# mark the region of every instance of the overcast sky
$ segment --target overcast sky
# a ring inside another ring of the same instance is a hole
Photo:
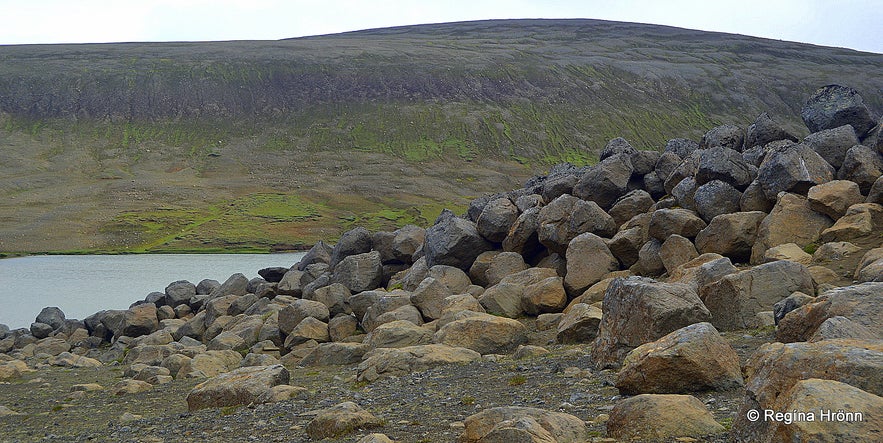
[[[883,0],[746,0],[734,1],[700,0],[409,0],[374,1],[370,0],[0,0],[0,44],[55,43],[83,43],[144,41],[267,40],[403,25],[485,19],[528,18],[588,18],[660,24],[696,29],[734,33],[883,53]]]

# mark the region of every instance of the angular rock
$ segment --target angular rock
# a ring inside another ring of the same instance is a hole
[[[565,194],[552,201],[541,209],[539,215],[539,225],[537,230],[538,240],[551,251],[559,253],[564,253],[569,242],[576,236],[587,232],[592,233],[605,237],[612,237],[617,230],[613,219],[594,202],[581,200],[571,195]]]
[[[794,243],[788,243],[776,246],[767,250],[764,254],[763,263],[780,260],[786,260],[802,264],[808,266],[812,261],[812,256]]]
[[[729,148],[721,147],[716,147],[701,151],[700,159],[695,178],[697,185],[702,185],[711,181],[718,180],[728,184],[735,188],[743,189],[749,185],[753,179],[751,169],[738,151]]]
[[[520,254],[524,257],[531,257],[540,252],[543,248],[538,237],[540,207],[531,207],[522,212],[513,224],[502,243],[503,250],[507,252],[514,252]]]
[[[521,255],[513,252],[503,252],[493,257],[484,273],[484,280],[489,287],[498,284],[504,278],[509,275],[526,270],[528,266]],[[460,291],[455,291],[459,293]]]
[[[858,184],[862,194],[868,194],[874,183],[883,173],[883,154],[876,152],[872,149],[862,145],[856,145],[847,150],[842,166],[837,172],[837,178],[841,180],[849,180]]]
[[[592,201],[605,210],[610,209],[616,200],[628,192],[628,183],[634,169],[630,157],[626,154],[616,154],[604,159],[585,173],[574,187],[574,195],[586,201]]]
[[[853,127],[849,125],[844,125],[836,128],[827,129],[811,134],[804,139],[803,143],[808,146],[816,152],[832,166],[837,170],[842,166],[846,153],[851,147],[859,144],[859,140]]]
[[[684,179],[688,177],[694,177],[696,174],[701,156],[701,151],[698,150],[691,153],[688,157],[684,157],[682,161],[678,165],[664,180],[664,189],[670,194],[676,185],[677,185]]]
[[[426,259],[426,266],[431,267],[440,264],[458,267],[466,272],[478,256],[483,252],[494,249],[493,244],[484,239],[478,232],[474,223],[464,219],[453,217],[442,221],[427,230],[425,238],[424,251]]]
[[[644,276],[658,276],[664,273],[665,269],[660,252],[662,246],[662,242],[652,237],[642,246],[638,253],[639,258],[636,264],[629,268],[632,273]]]
[[[693,200],[697,211],[704,221],[709,222],[718,215],[734,213],[740,211],[740,203],[742,195],[737,189],[726,183],[718,180],[713,180],[702,185],[697,188],[693,196]]]
[[[570,306],[569,310],[562,316],[558,324],[556,339],[559,343],[567,344],[580,343],[590,343],[597,337],[601,320],[603,315],[602,310],[597,307],[583,303],[577,303]]]
[[[669,274],[673,273],[679,266],[699,256],[699,255],[693,243],[689,239],[675,234],[668,237],[662,244],[659,250],[659,256],[666,270]]]
[[[331,282],[342,284],[353,292],[360,292],[375,289],[379,287],[382,281],[383,273],[383,268],[380,253],[375,251],[358,254],[351,254],[340,260],[335,267]]]
[[[511,352],[519,345],[527,342],[527,331],[524,325],[516,320],[494,316],[489,314],[475,313],[476,315],[449,323],[440,328],[435,334],[433,339],[435,343],[456,347],[461,347],[473,350],[482,354],[503,353]]]
[[[718,215],[711,220],[707,227],[700,231],[696,236],[695,246],[699,253],[716,253],[730,258],[738,262],[746,262],[750,259],[752,247],[756,240],[758,227],[766,216],[765,212],[757,211],[750,212],[739,212]]]
[[[710,323],[705,322],[694,324],[677,330],[653,342],[644,344],[636,348],[627,355],[617,376],[616,387],[625,395],[647,394],[671,394],[711,390],[727,390],[741,387],[743,383],[739,359],[735,351]]]
[[[580,443],[588,441],[588,433],[584,422],[580,419],[568,414],[527,407],[509,406],[486,409],[465,419],[464,424],[465,428],[458,441],[464,443],[518,442],[543,443],[547,442],[568,443]]]
[[[829,216],[831,219],[836,220],[843,216],[849,207],[858,203],[862,203],[864,199],[857,183],[846,180],[836,180],[814,186],[809,189],[807,196],[811,209],[815,211]]]
[[[619,263],[610,250],[603,239],[591,233],[583,233],[572,239],[568,245],[566,254],[567,272],[563,282],[570,296],[577,296],[589,287],[604,278],[608,272],[619,270]],[[525,311],[529,313],[528,306],[524,305]]]
[[[349,343],[333,342],[331,343],[321,343],[300,360],[299,364],[303,366],[314,366],[347,365],[354,364],[360,362],[371,349],[369,345],[361,343]]]
[[[237,273],[232,275],[223,283],[212,291],[210,295],[211,299],[232,295],[239,296],[244,295],[248,292],[247,288],[249,280],[242,273]]]
[[[744,138],[744,130],[738,126],[732,125],[721,125],[710,130],[703,136],[699,144],[700,148],[705,149],[720,147],[728,148],[740,152],[743,150]]]
[[[765,251],[772,247],[787,243],[794,243],[801,247],[817,241],[823,231],[833,225],[833,221],[828,217],[814,211],[810,208],[808,200],[795,194],[785,193],[780,196],[774,208],[758,227],[758,236],[752,249],[751,260],[752,264],[761,262]]]
[[[319,301],[298,299],[280,310],[278,316],[278,326],[281,331],[287,335],[291,333],[297,325],[301,323],[305,318],[312,317],[324,322],[330,321],[330,313],[328,306]]]
[[[370,231],[363,227],[357,227],[344,233],[332,249],[328,264],[331,269],[335,269],[338,264],[348,256],[371,252],[372,243]]]
[[[321,321],[313,317],[307,317],[295,326],[287,337],[284,344],[286,349],[290,349],[295,346],[310,340],[314,340],[320,343],[330,341],[330,336],[327,323]]]
[[[675,234],[688,238],[693,238],[703,229],[708,225],[693,212],[685,209],[658,209],[652,213],[650,221],[648,235],[662,242],[665,241],[670,235]]]
[[[598,368],[617,366],[628,352],[644,343],[656,340],[673,331],[691,324],[710,320],[711,316],[693,289],[686,285],[676,283],[670,284],[660,283],[648,278],[631,277],[615,279],[607,289],[603,303],[603,316],[599,332],[592,351],[592,360]]]
[[[353,315],[347,314],[339,314],[331,319],[328,324],[329,326],[329,335],[332,341],[337,342],[343,341],[348,338],[357,334],[359,322]]]
[[[322,240],[319,240],[306,254],[297,265],[297,270],[304,271],[310,265],[320,263],[325,264],[329,264],[331,260],[331,256],[333,248],[324,243]]]
[[[675,437],[700,437],[724,432],[725,428],[717,422],[701,401],[690,395],[662,394],[642,394],[619,401],[614,407],[606,424],[607,436],[618,439],[629,440],[669,439]]]
[[[437,344],[431,344],[398,348],[378,348],[367,354],[358,368],[357,380],[370,382],[382,377],[407,375],[412,372],[425,370],[435,366],[446,364],[464,364],[482,359],[480,353],[469,349]]]
[[[766,198],[770,200],[775,200],[778,194],[782,191],[805,195],[810,187],[830,181],[834,179],[835,169],[818,154],[806,145],[802,144],[780,146],[771,150],[759,167],[757,178]]]
[[[870,112],[857,91],[849,87],[837,85],[827,85],[815,91],[804,105],[801,111],[801,116],[810,132],[815,133],[823,130],[836,128],[846,124],[851,125],[859,136],[866,134],[876,123],[871,117]]]
[[[432,342],[433,332],[426,328],[418,326],[411,322],[404,320],[396,320],[379,326],[369,333],[364,342],[372,348],[401,348],[410,346],[430,344]]]
[[[782,316],[776,334],[777,340],[785,343],[810,340],[823,322],[832,317],[839,316],[845,317],[869,329],[879,337],[883,337],[883,282],[869,282],[828,291],[808,303],[793,308]]]
[[[37,316],[35,322],[38,323],[42,323],[50,326],[54,331],[64,327],[66,318],[61,309],[57,307],[44,307]]]
[[[314,419],[307,424],[306,429],[307,435],[314,440],[319,440],[338,437],[352,433],[360,429],[370,429],[384,426],[384,421],[376,417],[353,402],[344,402],[319,412]]]
[[[524,312],[521,305],[524,285],[512,283],[501,283],[490,287],[479,297],[479,301],[483,308],[490,314],[513,318],[519,317]]]
[[[615,226],[620,226],[624,223],[632,219],[636,215],[647,212],[654,203],[652,196],[645,191],[638,189],[630,192],[619,199],[616,202],[610,210],[609,215],[613,218]]]
[[[863,237],[870,236],[880,231],[883,226],[883,205],[868,203],[859,203],[848,208],[844,216],[840,218],[829,228],[821,232],[819,239],[822,242],[827,242],[856,240]]]
[[[755,179],[746,189],[742,194],[739,204],[741,212],[746,212],[759,211],[767,213],[771,211],[775,203],[767,198],[760,183]]]
[[[791,134],[774,121],[768,114],[764,112],[757,118],[753,124],[749,125],[746,132],[745,147],[749,148],[760,145],[762,146],[774,141],[783,140],[789,140],[797,142],[798,138]]]
[[[567,305],[567,297],[562,277],[550,277],[535,284],[524,287],[522,295],[521,305],[524,312],[530,315],[538,315],[544,313],[550,313],[559,312]]]
[[[703,147],[701,144],[689,139],[679,138],[668,140],[664,149],[663,156],[667,153],[671,153],[676,155],[682,159],[686,158],[695,151]]]
[[[476,227],[479,234],[489,241],[496,243],[501,243],[505,238],[508,233],[510,228],[515,222],[519,215],[518,209],[512,201],[507,198],[499,198],[489,202],[484,208],[476,223]]]
[[[606,242],[611,253],[621,262],[624,267],[630,267],[638,261],[640,248],[647,242],[647,229],[638,226],[620,230],[611,240]]]

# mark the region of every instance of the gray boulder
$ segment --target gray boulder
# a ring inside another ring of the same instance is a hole
[[[372,241],[370,232],[365,227],[356,227],[342,235],[337,244],[333,247],[330,258],[329,265],[332,270],[345,258],[351,255],[366,253],[371,251]]]
[[[697,188],[693,197],[697,211],[704,221],[709,222],[718,215],[739,212],[742,193],[728,183],[718,180],[713,180],[702,185]]]
[[[310,265],[318,263],[328,264],[331,260],[332,247],[329,246],[320,239],[306,254],[297,265],[298,270],[303,271]]]
[[[837,178],[843,180],[849,180],[857,183],[862,193],[866,195],[869,193],[874,183],[883,173],[883,155],[863,145],[855,145],[848,150],[841,167],[837,173]]]
[[[683,159],[689,157],[694,151],[698,150],[702,147],[701,144],[689,139],[679,138],[672,139],[667,142],[663,152],[663,156],[667,153],[672,153]]]
[[[676,200],[677,204],[681,207],[692,211],[696,211],[695,193],[698,188],[698,185],[693,177],[686,177],[677,184],[670,192],[671,196]]]
[[[876,123],[871,117],[870,112],[857,91],[848,87],[837,85],[828,85],[816,90],[804,105],[801,111],[801,116],[808,129],[813,133],[846,125],[850,125],[854,128],[857,135],[862,136],[874,127]]]
[[[634,169],[629,156],[625,154],[618,154],[606,158],[586,172],[580,179],[574,187],[574,195],[584,200],[596,202],[604,211],[611,208],[614,202],[629,191],[629,182]]]
[[[515,252],[529,259],[542,251],[543,247],[539,240],[538,233],[541,208],[537,207],[532,207],[522,212],[513,224],[502,243],[503,251],[510,252]]]
[[[805,195],[810,187],[833,180],[835,169],[818,154],[806,145],[802,144],[781,146],[771,151],[764,160],[759,169],[757,179],[767,199],[774,201],[779,193],[785,191]]]
[[[185,280],[177,281],[170,284],[165,288],[166,302],[167,305],[173,308],[183,304],[188,304],[193,297],[197,294],[197,287],[190,282]]]
[[[519,213],[518,209],[512,201],[507,198],[501,198],[490,201],[485,206],[476,223],[477,231],[486,239],[495,243],[501,243],[505,238],[511,227],[518,217]]]
[[[795,142],[799,140],[783,128],[771,118],[768,114],[764,112],[747,128],[745,147],[750,148],[759,145],[765,145],[768,143],[780,140],[790,140]]]
[[[740,152],[743,150],[744,140],[744,130],[740,127],[733,125],[722,125],[709,130],[702,138],[699,145],[702,149],[706,149],[718,147],[728,148]]]
[[[703,229],[708,225],[693,212],[685,209],[658,209],[652,213],[650,220],[648,235],[662,242],[666,240],[670,234],[677,234],[687,238],[693,238]]]
[[[558,174],[560,175],[551,176],[543,183],[542,190],[542,196],[543,200],[549,202],[562,195],[567,194],[572,194],[574,187],[579,180],[579,176],[575,174]]]
[[[608,213],[613,218],[614,224],[617,227],[630,220],[636,215],[647,212],[655,202],[650,194],[646,191],[638,189],[630,192],[618,199]]]
[[[664,185],[666,192],[671,193],[673,188],[682,180],[688,177],[693,177],[696,175],[701,157],[701,150],[697,150],[692,153],[681,161],[679,165],[665,178]]]
[[[564,282],[568,294],[574,297],[579,295],[589,287],[604,278],[608,273],[619,269],[619,261],[613,255],[603,239],[591,233],[583,233],[572,239],[568,246],[566,254],[567,271]]]
[[[338,283],[342,284],[352,292],[360,292],[375,289],[379,287],[382,281],[383,273],[383,267],[380,253],[375,251],[365,253],[350,255],[341,260],[334,269],[333,275],[331,279],[331,283]]]
[[[831,165],[835,168],[839,169],[842,165],[847,152],[851,147],[859,144],[859,140],[852,126],[848,125],[844,125],[839,127],[824,130],[811,134],[804,139],[803,143],[815,151]]]
[[[238,296],[246,294],[249,280],[242,273],[237,273],[232,275],[223,283],[211,292],[210,298],[214,298],[223,297],[229,295],[234,295]]]
[[[54,330],[58,330],[65,326],[66,317],[59,307],[44,307],[36,318],[36,322],[48,325]]]
[[[729,184],[734,187],[739,189],[743,189],[748,186],[754,178],[749,164],[744,161],[742,156],[739,152],[729,148],[721,147],[716,147],[702,151],[695,179],[698,185],[704,184],[714,180],[719,180]]]
[[[621,137],[617,137],[609,141],[601,151],[599,154],[599,160],[602,161],[613,156],[623,154],[629,157],[631,157],[639,152],[633,147],[632,147],[628,141]]]
[[[756,239],[759,226],[767,214],[758,210],[751,212],[737,212],[719,215],[713,218],[706,228],[698,233],[695,240],[696,249],[701,253],[717,253],[738,262],[749,262],[751,255],[751,251]]]
[[[439,222],[426,231],[424,250],[427,266],[430,267],[441,264],[457,267],[465,271],[469,269],[477,256],[486,251],[495,249],[493,244],[484,239],[478,232],[476,226],[473,222],[458,217],[450,217]]]
[[[612,237],[617,230],[613,218],[601,209],[595,202],[585,201],[568,194],[559,197],[542,208],[539,213],[539,225],[537,230],[538,240],[551,251],[559,253],[564,253],[569,242],[577,235],[588,232],[604,237]]]
[[[664,182],[675,169],[679,166],[683,159],[673,152],[667,150],[661,154],[655,166],[655,171],[660,179]]]

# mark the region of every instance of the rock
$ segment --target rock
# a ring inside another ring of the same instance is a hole
[[[543,184],[541,193],[544,201],[549,202],[562,195],[573,193],[573,188],[579,180],[579,176],[576,174],[561,174],[557,175],[549,176]]]
[[[659,276],[665,272],[665,268],[660,253],[662,242],[654,238],[650,238],[641,248],[638,253],[639,258],[638,262],[628,269],[635,274],[646,276]]]
[[[31,324],[29,330],[31,334],[37,339],[43,339],[49,337],[53,331],[53,327],[47,324],[43,323],[36,322]]]
[[[343,402],[330,408],[319,411],[315,418],[307,424],[306,431],[309,437],[314,440],[321,440],[327,438],[334,438],[349,434],[360,429],[370,429],[384,426],[384,421],[376,417],[353,402]]]
[[[57,307],[44,307],[37,316],[35,322],[38,323],[42,323],[50,326],[54,330],[58,330],[64,327],[66,318],[61,309]]]
[[[816,90],[804,105],[801,111],[801,116],[810,132],[815,133],[823,130],[836,128],[845,125],[851,125],[859,137],[865,134],[877,124],[872,118],[868,109],[857,91],[848,87],[836,85],[828,85]]]
[[[380,299],[384,295],[388,293],[384,290],[375,290],[373,291],[365,291],[355,294],[348,298],[347,303],[352,311],[356,319],[363,319],[369,308]]]
[[[331,251],[329,262],[328,262],[330,269],[334,270],[339,263],[347,257],[354,255],[367,253],[371,251],[372,243],[370,231],[363,227],[357,227],[344,233]]]
[[[830,290],[811,301],[805,299],[801,300],[805,304],[795,306],[789,311],[782,315],[776,334],[777,340],[785,343],[809,340],[816,332],[822,323],[828,319],[837,316],[843,316],[863,326],[876,333],[878,337],[883,337],[883,283],[871,282]]]
[[[567,272],[564,279],[564,284],[567,291],[571,296],[577,296],[589,287],[604,278],[608,272],[619,270],[619,263],[610,250],[603,239],[594,234],[587,232],[574,237],[568,244],[566,254]],[[525,312],[531,313],[527,305],[523,305]]]
[[[524,270],[529,267],[524,261],[523,257],[519,254],[514,252],[502,252],[494,256],[489,263],[482,279],[486,284],[486,286],[492,286],[498,284],[501,280],[507,276]]]
[[[535,284],[547,278],[558,276],[556,270],[548,268],[534,267],[536,268],[529,268],[523,271],[513,274],[507,276],[501,280],[500,284],[518,284],[524,286]]]
[[[539,241],[538,235],[539,223],[539,215],[541,208],[537,207],[533,207],[522,212],[513,224],[502,243],[503,251],[510,252],[514,252],[520,254],[524,257],[532,257],[541,251],[543,247]]]
[[[819,239],[821,242],[848,241],[871,235],[879,231],[883,224],[883,205],[868,203],[859,203],[849,207],[843,217],[842,217],[835,222],[833,226],[821,232]]]
[[[159,323],[156,315],[157,311],[155,304],[142,304],[124,311],[107,311],[108,313],[102,320],[102,324],[113,333],[114,337],[126,336],[133,337],[150,334],[158,329]]]
[[[739,212],[742,193],[727,183],[717,180],[713,180],[698,187],[693,196],[696,210],[705,222],[710,222],[713,218],[719,215]]]
[[[868,194],[866,201],[868,203],[874,203],[883,205],[883,174],[874,182]]]
[[[788,243],[776,246],[767,250],[764,254],[763,263],[780,260],[787,260],[805,265],[809,265],[812,261],[812,255],[807,253],[797,245],[793,243]]]
[[[319,240],[305,255],[297,265],[296,269],[303,272],[308,266],[316,263],[329,264],[331,261],[331,256],[333,248],[324,243],[322,240]]]
[[[392,312],[397,309],[409,306],[416,312],[416,316],[422,323],[422,318],[418,309],[410,304],[410,293],[403,291],[394,291],[394,292],[383,295],[370,307],[366,311],[361,323],[363,330],[369,332],[379,325],[378,319],[384,315]]]
[[[327,286],[317,288],[311,295],[304,297],[307,299],[317,301],[321,303],[327,307],[330,318],[344,313],[349,314],[351,310],[347,303],[352,294],[351,290],[344,284],[340,283],[334,283]],[[356,256],[349,256],[339,264],[338,269],[342,267],[346,267],[349,260]]]
[[[376,232],[372,237],[372,241],[373,249],[380,253],[383,264],[395,263],[403,263],[410,264],[413,260],[413,256],[422,246],[425,240],[425,229],[419,227],[414,225],[407,225],[392,232]]]
[[[527,407],[508,406],[487,409],[466,418],[464,422],[465,428],[458,441],[464,443],[518,442],[543,443],[548,442],[569,443],[580,443],[588,441],[588,434],[584,422],[580,419],[568,414]]]
[[[835,128],[827,129],[811,134],[804,139],[803,143],[808,146],[816,152],[832,166],[836,169],[841,168],[847,151],[852,147],[859,144],[859,140],[853,127],[849,125],[845,125]]]
[[[650,221],[648,235],[662,242],[665,241],[670,235],[675,234],[688,238],[693,238],[703,229],[708,225],[693,212],[685,209],[658,209],[652,213]]]
[[[805,195],[810,187],[830,181],[834,179],[835,169],[818,154],[805,144],[793,144],[775,148],[770,151],[759,167],[757,179],[765,195],[768,200],[775,200],[778,194],[782,191]]]
[[[321,321],[313,317],[307,317],[295,326],[286,339],[284,344],[285,348],[290,349],[295,346],[310,340],[314,340],[320,343],[331,341],[327,323]]]
[[[716,253],[730,258],[739,262],[747,262],[750,258],[752,247],[756,240],[758,227],[766,215],[760,211],[738,212],[728,214],[722,214],[714,217],[707,226],[696,235],[695,245],[699,253]]]
[[[356,443],[396,443],[384,434],[377,433],[373,433],[365,436],[359,439]]]
[[[879,259],[858,270],[857,282],[883,282],[883,259]]]
[[[733,274],[727,275],[715,282],[700,288],[700,297],[712,315],[711,322],[717,329],[725,331],[758,327],[753,321],[758,313],[764,311],[772,311],[774,304],[787,297],[796,291],[813,294],[814,290],[812,278],[805,266],[791,261],[775,261]]]
[[[581,199],[594,202],[604,210],[610,209],[615,201],[627,193],[629,180],[634,169],[628,154],[617,154],[606,158],[586,172],[580,179],[574,187],[573,194]]]
[[[776,411],[796,411],[813,413],[812,418],[798,416],[790,424],[783,421],[773,423],[772,433],[774,441],[857,442],[873,441],[879,437],[880,429],[883,429],[883,398],[838,381],[817,379],[800,380],[777,401]],[[833,417],[828,416],[833,413]]]
[[[883,260],[883,247],[872,249],[865,253],[855,271],[854,278],[857,280],[861,280],[862,273],[864,269],[878,261]]]
[[[735,188],[743,189],[749,185],[753,179],[751,170],[739,152],[730,148],[720,147],[707,149],[702,151],[700,155],[700,159],[695,177],[698,186],[715,180],[724,182]]]
[[[870,340],[875,340],[879,338],[880,334],[861,324],[843,316],[835,316],[827,319],[818,327],[816,331],[808,341],[815,342],[832,339],[847,339]]]
[[[197,295],[197,289],[195,285],[185,280],[181,280],[170,283],[164,290],[165,296],[165,301],[168,306],[175,307],[189,303],[192,298]]]
[[[761,263],[765,251],[771,247],[787,243],[794,243],[802,247],[817,241],[824,230],[832,226],[833,222],[830,218],[811,209],[807,200],[795,194],[785,193],[780,196],[775,206],[768,216],[759,225],[757,238],[752,248],[751,263]]]
[[[519,316],[524,312],[521,305],[524,285],[511,283],[501,283],[490,287],[480,296],[478,300],[486,312],[495,315],[499,315],[510,318],[515,318]]]
[[[65,340],[58,338],[45,338],[35,343],[34,349],[33,351],[34,355],[43,354],[54,356],[61,354],[61,353],[70,351],[71,345]]]
[[[357,334],[359,322],[353,315],[347,314],[339,314],[329,321],[328,325],[329,329],[329,335],[332,341],[336,342],[343,341],[349,337]]]
[[[268,354],[261,354],[249,352],[243,359],[240,363],[240,367],[265,366],[271,366],[277,364],[281,364],[279,360],[275,357]]]
[[[551,352],[544,348],[539,346],[529,345],[520,345],[513,354],[513,359],[519,360],[524,359],[530,359],[543,356],[548,354]]]
[[[602,310],[597,307],[583,303],[577,303],[570,306],[568,312],[563,315],[558,323],[556,339],[559,343],[567,344],[578,343],[590,343],[597,337],[601,320],[603,315]]]
[[[688,325],[709,320],[712,316],[702,303],[694,290],[687,285],[676,283],[669,284],[657,282],[648,278],[631,277],[615,279],[607,289],[603,303],[603,315],[599,332],[592,351],[592,360],[598,368],[617,366],[629,351],[644,343],[656,340],[673,331]]]
[[[464,219],[454,217],[442,221],[426,230],[424,249],[426,260],[426,266],[431,267],[440,264],[452,266],[465,270],[469,269],[476,258],[483,252],[493,249],[493,244],[484,239],[478,232],[474,223]]]
[[[636,263],[640,258],[639,253],[640,249],[647,242],[647,229],[639,226],[629,228],[620,230],[611,240],[606,242],[611,253],[621,262],[624,267],[629,267]]]
[[[443,308],[445,303],[445,298],[453,294],[450,288],[442,283],[441,281],[431,277],[427,277],[417,288],[410,297],[410,302],[419,309],[423,316],[427,319],[433,320],[441,317]]]
[[[215,280],[207,279],[202,279],[196,286],[196,295],[209,295],[222,285],[221,283]]]
[[[844,180],[836,180],[814,186],[809,189],[807,197],[811,209],[819,213],[825,214],[835,221],[844,215],[849,207],[855,204],[863,202],[864,198],[861,193],[858,184],[852,181]]]
[[[567,305],[567,296],[564,285],[564,280],[560,277],[549,277],[535,284],[524,287],[521,303],[522,309],[527,314],[535,316],[544,313],[550,313],[559,312]]]
[[[790,140],[796,142],[798,141],[797,137],[789,133],[771,118],[768,114],[764,112],[757,118],[753,124],[749,125],[746,132],[745,147],[748,148],[760,145],[765,145],[771,142],[782,140]]]
[[[304,366],[350,365],[361,362],[365,355],[370,351],[371,347],[367,344],[359,343],[334,342],[330,343],[320,343],[302,358],[298,364]]]
[[[234,295],[238,296],[245,295],[247,292],[248,279],[241,273],[237,273],[232,275],[222,284],[211,292],[210,296],[212,299],[230,295]]]
[[[699,148],[706,149],[720,147],[728,148],[740,152],[743,150],[744,136],[744,130],[738,126],[732,125],[721,125],[710,130],[703,136],[699,144]]]
[[[617,375],[616,386],[622,394],[631,395],[650,393],[657,394],[672,394],[696,391],[735,389],[743,385],[739,359],[735,351],[710,323],[704,322],[694,324],[677,330],[655,341],[638,346],[625,357],[622,368]]]
[[[14,416],[25,415],[20,413],[19,413],[5,406],[0,406],[0,417]]]
[[[448,288],[452,293],[461,294],[466,292],[468,288],[472,283],[467,273],[460,269],[455,267],[443,265],[437,265],[430,268],[427,275],[428,277],[436,279]]]
[[[686,177],[677,184],[671,191],[671,195],[682,208],[694,211],[696,210],[695,194],[698,187],[693,177]],[[657,204],[657,209],[662,209],[658,206]]]
[[[613,219],[615,226],[620,226],[624,223],[632,219],[636,215],[647,212],[654,203],[652,196],[646,191],[638,189],[630,192],[618,199],[608,213]]]
[[[289,268],[283,267],[269,267],[258,270],[258,274],[266,281],[270,283],[276,283],[280,282],[285,273],[288,272]]]
[[[47,363],[54,366],[59,366],[71,368],[97,368],[102,366],[102,363],[98,360],[84,356],[76,355],[66,352],[62,352],[56,356],[50,358]]]
[[[330,318],[330,312],[327,306],[321,302],[312,300],[298,299],[280,310],[278,316],[278,328],[286,335],[291,334],[295,327],[308,317],[312,317],[323,322],[328,322]]]
[[[775,203],[766,197],[761,184],[755,179],[746,189],[742,194],[740,201],[740,210],[743,212],[759,211],[767,213],[771,211]]]
[[[454,347],[461,347],[473,350],[482,354],[494,354],[510,352],[519,345],[527,342],[527,329],[519,322],[512,319],[498,317],[488,314],[476,313],[476,315],[449,323],[440,328],[435,334],[433,339],[435,343],[448,345]]]
[[[668,237],[662,244],[659,250],[659,256],[666,270],[670,275],[678,267],[687,262],[699,256],[694,245],[689,239],[675,234]]]
[[[213,350],[193,356],[190,361],[184,361],[175,378],[181,378],[187,376],[212,377],[232,370],[238,368],[243,358],[238,352],[231,350]]]
[[[642,394],[620,401],[614,406],[606,425],[608,437],[625,440],[668,439],[674,437],[700,437],[724,432],[725,428],[717,422],[701,401],[690,395],[662,394]]]
[[[304,281],[305,272],[297,269],[292,269],[285,274],[277,286],[277,293],[281,295],[290,295],[296,297],[302,296],[303,286],[305,286]]]
[[[381,285],[383,274],[383,270],[380,253],[376,251],[372,251],[367,253],[349,255],[342,259],[334,269],[332,280],[333,283],[340,283],[347,287],[351,292],[360,292],[375,289]]]
[[[883,173],[883,155],[863,145],[855,145],[848,150],[844,159],[842,167],[837,171],[837,178],[841,180],[847,180],[852,181],[858,184],[862,194],[868,194],[874,183]]]
[[[11,360],[0,364],[0,382],[6,382],[6,381],[18,378],[25,372],[32,372],[24,361],[18,360]]]
[[[111,389],[114,396],[117,396],[131,394],[136,394],[149,391],[153,389],[153,385],[144,381],[137,380],[125,379],[114,385]]]
[[[519,210],[512,201],[507,198],[499,198],[489,202],[482,211],[476,223],[476,227],[479,234],[489,241],[496,243],[501,243],[505,238],[510,228],[519,216]]]
[[[196,385],[187,396],[188,410],[193,411],[206,408],[243,405],[259,403],[261,398],[268,395],[269,390],[275,386],[289,383],[289,371],[283,366],[278,364],[270,366],[244,367],[217,376]]]
[[[678,165],[664,180],[664,187],[667,193],[671,194],[673,189],[684,179],[688,177],[692,178],[696,175],[701,155],[701,151],[698,150],[691,153],[688,157],[684,157],[682,161]]]
[[[883,345],[880,341],[840,340],[825,340],[815,343],[772,343],[763,345],[751,356],[744,369],[746,377],[746,390],[742,405],[732,426],[732,440],[740,442],[772,441],[777,426],[775,422],[764,420],[751,421],[745,416],[749,410],[763,411],[767,409],[786,412],[778,408],[786,398],[787,393],[800,381],[814,378],[838,381],[875,395],[883,394]]]
[[[682,157],[675,153],[667,150],[661,154],[655,166],[655,171],[659,179],[660,179],[664,182],[681,163],[683,158],[686,158],[690,154],[686,154]],[[665,191],[663,187],[663,192]]]
[[[695,151],[703,147],[701,144],[689,139],[677,138],[668,141],[664,149],[663,156],[667,153],[671,153],[676,155],[682,159],[687,157]]]
[[[481,355],[473,350],[438,344],[412,346],[401,348],[378,348],[367,354],[362,362],[358,367],[358,380],[371,382],[381,377],[405,375],[417,371],[422,371],[435,366],[445,364],[463,364],[482,359]]]
[[[537,230],[538,240],[551,251],[559,253],[564,253],[570,241],[578,235],[589,232],[604,237],[612,237],[617,230],[613,219],[594,202],[581,200],[571,195],[565,194],[552,201],[541,209],[539,215],[539,225]]]
[[[406,320],[396,320],[379,326],[369,333],[364,342],[372,348],[401,348],[410,346],[430,344],[433,338],[433,332],[429,329],[418,326]]]

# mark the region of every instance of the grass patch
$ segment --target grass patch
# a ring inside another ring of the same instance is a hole
[[[518,386],[525,384],[527,380],[526,376],[519,374],[509,378],[507,382],[507,385],[511,387]]]

